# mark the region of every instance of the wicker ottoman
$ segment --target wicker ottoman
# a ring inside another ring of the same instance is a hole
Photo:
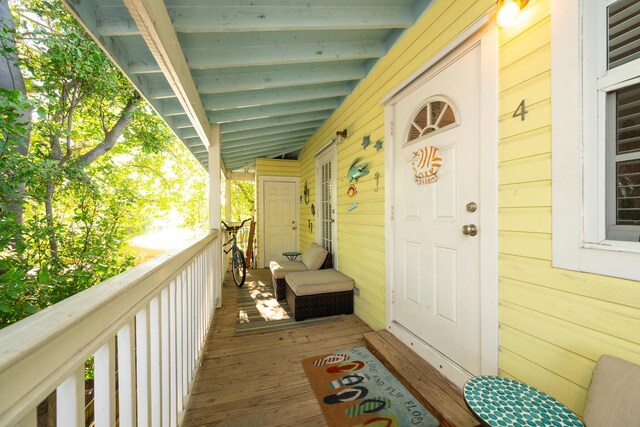
[[[353,314],[353,293],[354,283],[351,278],[333,269],[289,273],[286,276],[286,299],[296,321],[303,320],[307,318],[343,314]]]

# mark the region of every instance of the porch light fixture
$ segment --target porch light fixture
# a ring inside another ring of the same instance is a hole
[[[523,8],[528,4],[528,0],[498,0],[498,6],[499,8],[497,16],[497,22],[500,27],[507,27],[513,24]]]
[[[341,131],[337,131],[335,140],[337,144],[341,143],[346,137],[347,139],[347,130],[345,127],[345,129]]]

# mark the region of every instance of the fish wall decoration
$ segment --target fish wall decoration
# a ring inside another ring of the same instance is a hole
[[[368,163],[363,163],[359,165],[355,164],[360,161],[362,157],[358,157],[354,159],[349,168],[347,175],[348,182],[353,182],[353,181],[357,182],[359,178],[370,173],[366,170]]]

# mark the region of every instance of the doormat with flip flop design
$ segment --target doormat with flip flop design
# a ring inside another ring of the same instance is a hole
[[[331,427],[397,427],[412,426],[435,427],[440,425],[433,415],[424,408],[418,401],[366,347],[358,347],[301,360],[303,367],[318,399],[327,423]]]

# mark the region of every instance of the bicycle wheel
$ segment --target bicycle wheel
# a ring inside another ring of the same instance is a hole
[[[244,255],[242,251],[238,248],[234,248],[232,254],[232,273],[234,281],[237,287],[241,287],[244,285],[246,277],[246,268]]]

